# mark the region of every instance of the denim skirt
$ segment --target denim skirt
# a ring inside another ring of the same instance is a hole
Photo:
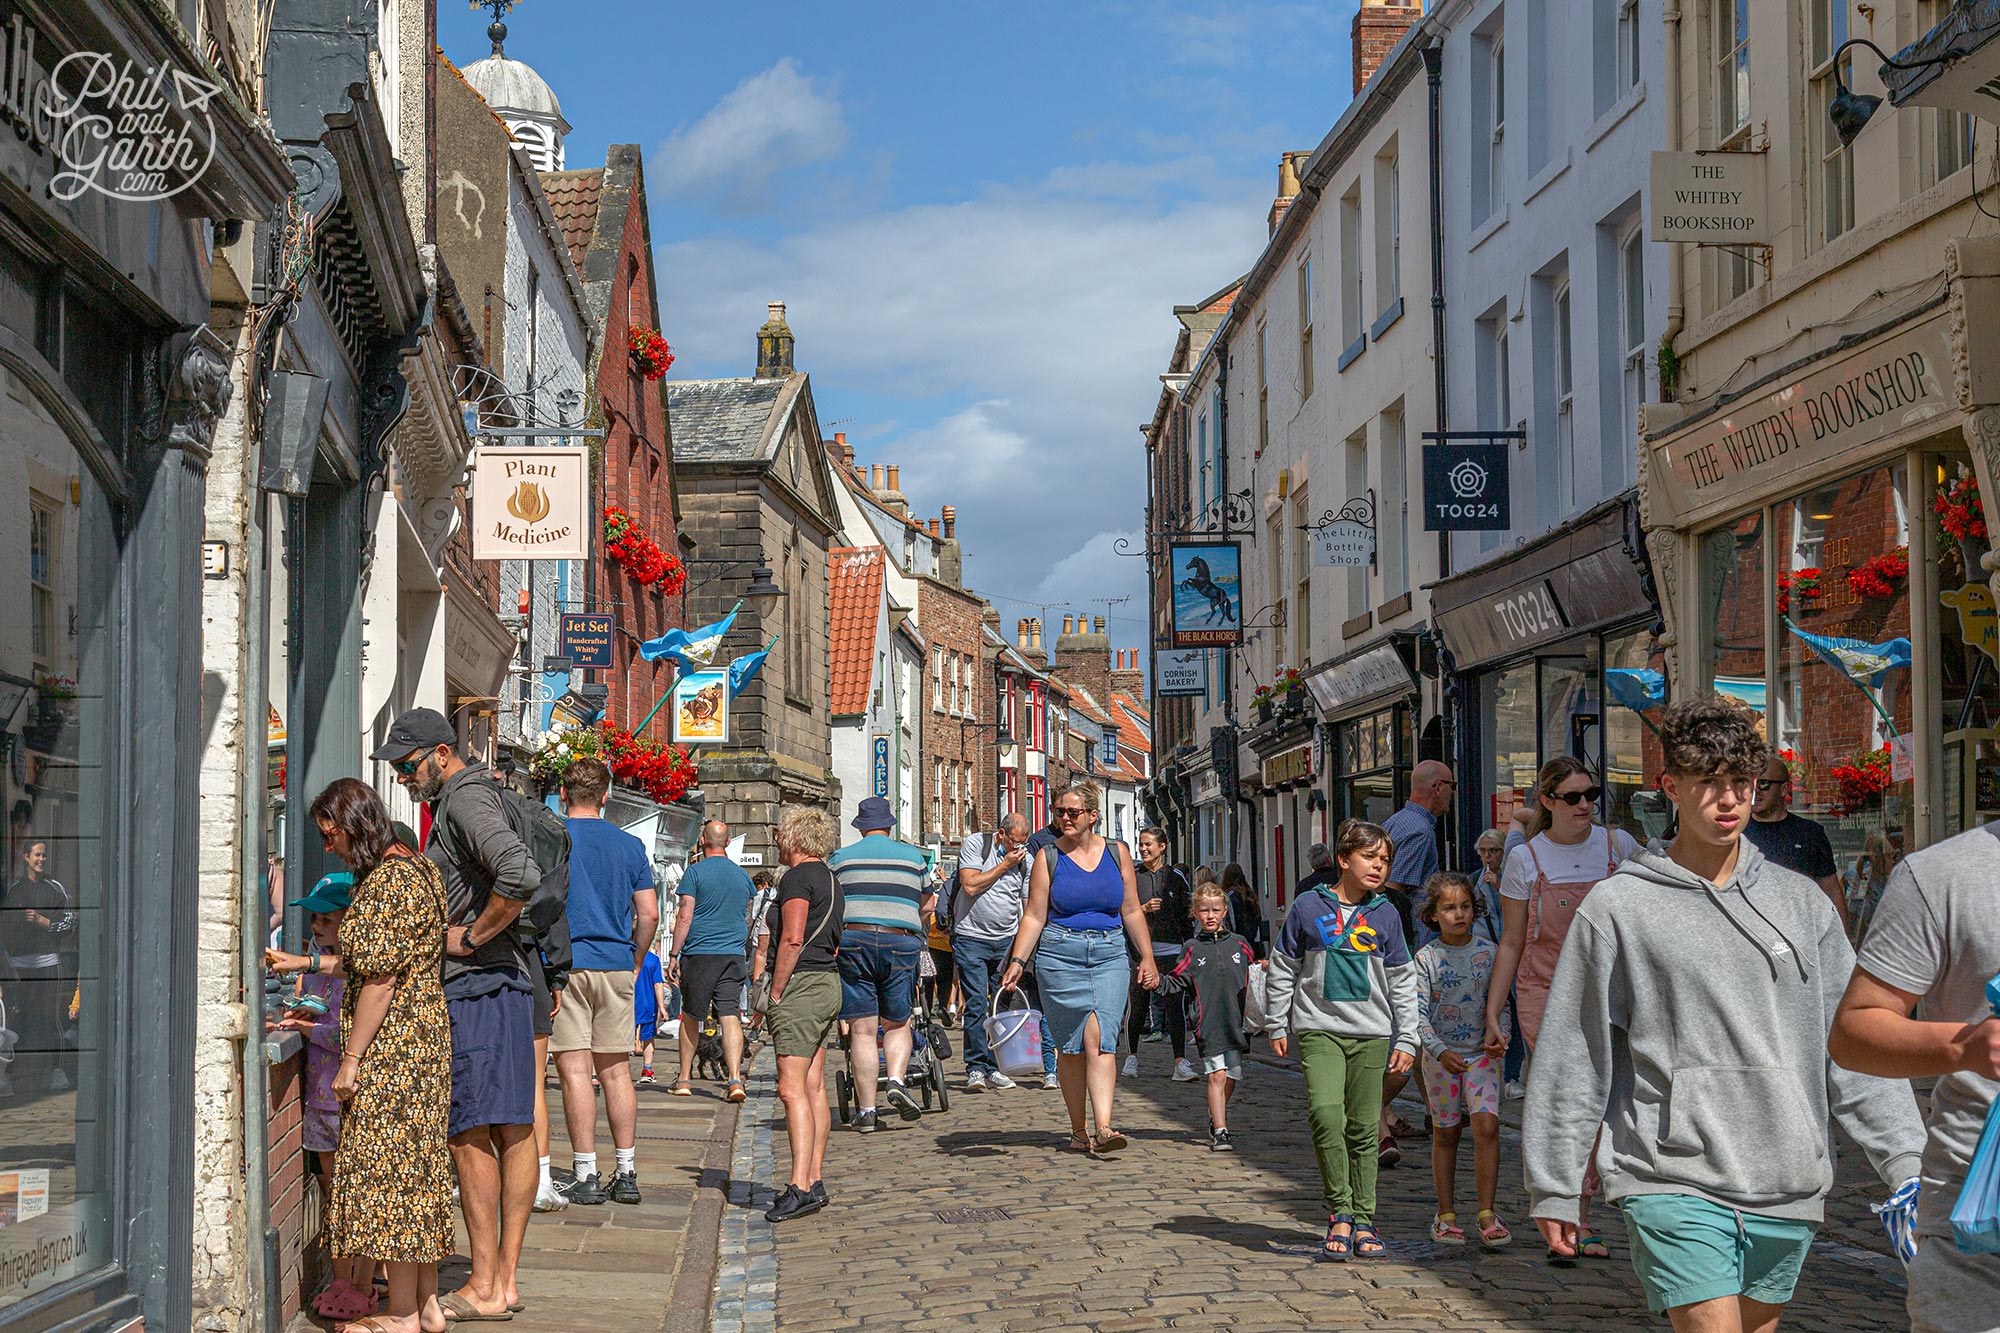
[[[1082,1054],[1086,1021],[1093,1012],[1098,1016],[1100,1051],[1115,1052],[1125,1013],[1132,974],[1121,930],[1075,930],[1051,924],[1041,933],[1035,957],[1035,972],[1044,1013],[1056,1051],[1064,1055]]]

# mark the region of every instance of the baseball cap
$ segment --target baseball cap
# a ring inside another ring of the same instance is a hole
[[[458,736],[446,718],[434,709],[416,708],[407,711],[398,717],[391,726],[382,745],[369,755],[372,760],[399,760],[416,751],[429,749],[439,745],[456,745]]]
[[[292,901],[290,905],[302,907],[314,913],[324,913],[345,909],[350,905],[354,881],[351,872],[331,872],[322,877],[308,895]]]

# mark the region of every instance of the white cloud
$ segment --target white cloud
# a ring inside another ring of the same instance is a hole
[[[742,214],[762,210],[774,196],[771,186],[787,171],[840,154],[847,146],[849,134],[842,108],[833,90],[802,74],[797,60],[787,56],[768,69],[746,78],[695,123],[677,129],[659,151],[660,166],[669,188],[677,193],[708,198],[719,211]]]
[[[1144,561],[1111,555],[1111,541],[1142,526],[1146,484],[1140,426],[1150,419],[1177,328],[1171,307],[1199,300],[1245,271],[1264,240],[1266,184],[1218,177],[1212,164],[1191,159],[1177,173],[1118,163],[1060,170],[1033,187],[989,188],[968,201],[812,220],[805,229],[763,245],[730,233],[661,246],[659,266],[671,339],[685,358],[675,369],[690,375],[747,375],[766,300],[785,299],[799,367],[812,373],[822,419],[859,418],[843,426],[863,461],[900,464],[902,490],[919,516],[955,504],[971,582],[990,595],[1091,609],[1092,599],[1130,594],[1136,599],[1113,614],[1118,646],[1144,645]],[[1033,611],[1000,603],[1004,622]]]

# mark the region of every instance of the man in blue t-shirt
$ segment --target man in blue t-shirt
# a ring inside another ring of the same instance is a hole
[[[679,901],[666,977],[682,989],[683,1002],[679,1044],[681,1064],[672,1092],[679,1096],[692,1095],[690,1079],[700,1027],[713,1003],[720,1024],[729,1101],[740,1102],[747,1096],[740,1070],[744,1043],[740,1001],[747,972],[747,939],[749,908],[756,889],[748,873],[728,857],[729,829],[721,820],[710,820],[702,826],[701,857],[688,867],[678,886]]]
[[[658,926],[658,903],[645,844],[602,817],[612,778],[602,760],[584,758],[573,761],[561,784],[571,844],[568,916],[574,960],[562,1001],[553,1018],[550,1048],[555,1051],[575,1163],[575,1182],[566,1193],[573,1204],[640,1203],[635,1164],[636,1093],[631,1080],[630,1057],[636,1019],[635,978]],[[616,1154],[616,1170],[608,1189],[600,1183],[595,1144],[596,1107],[591,1081],[593,1071],[602,1088]]]

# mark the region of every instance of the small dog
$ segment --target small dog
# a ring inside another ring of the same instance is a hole
[[[726,1075],[719,1020],[712,1012],[703,1022],[698,1032],[695,1060],[696,1077],[721,1081]]]

